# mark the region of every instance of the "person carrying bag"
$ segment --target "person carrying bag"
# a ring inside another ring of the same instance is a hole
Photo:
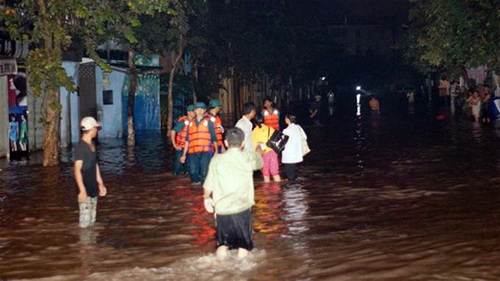
[[[286,171],[287,179],[292,182],[296,180],[297,176],[296,168],[297,164],[303,162],[303,156],[308,153],[309,153],[310,149],[308,148],[307,141],[307,136],[303,130],[296,122],[297,119],[295,115],[288,114],[285,118],[285,122],[288,126],[283,132],[283,134],[289,137],[289,138],[282,153],[282,162],[285,166]]]
[[[276,153],[280,153],[284,150],[285,146],[288,141],[289,137],[285,135],[279,131],[275,130],[272,134],[269,139],[266,143],[266,147],[267,146],[273,149]]]
[[[252,141],[254,145],[254,152],[260,146],[262,153],[263,166],[261,170],[264,180],[264,182],[270,182],[271,176],[275,182],[281,181],[279,173],[279,165],[278,154],[282,149],[283,151],[285,141],[280,140],[280,139],[272,141],[272,137],[281,135],[281,133],[270,126],[265,125],[263,117],[261,115],[257,115],[254,119],[255,127],[252,133]]]

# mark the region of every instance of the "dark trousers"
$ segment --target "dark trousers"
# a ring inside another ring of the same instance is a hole
[[[189,163],[189,168],[191,180],[193,182],[199,182],[203,184],[205,178],[208,172],[208,167],[211,159],[213,155],[213,152],[200,152],[198,153],[192,153],[187,155]]]
[[[217,246],[226,246],[230,249],[235,249],[242,248],[251,251],[253,247],[252,234],[252,217],[251,208],[244,211],[236,214],[226,215],[217,215],[216,219],[217,227],[216,232],[216,236]]]
[[[296,164],[285,164],[286,176],[289,181],[291,181],[295,180],[297,176],[296,175]]]
[[[186,173],[188,170],[187,164],[184,164],[180,162],[180,159],[183,153],[183,150],[176,150],[174,153],[174,163],[173,174],[176,175],[180,175]]]

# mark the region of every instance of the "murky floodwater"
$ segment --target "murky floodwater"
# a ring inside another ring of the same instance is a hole
[[[295,184],[266,184],[256,181],[256,205],[254,209],[255,251],[249,260],[217,261],[214,257],[214,219],[203,210],[201,187],[191,186],[188,179],[171,177],[169,149],[161,136],[142,136],[133,152],[124,148],[121,141],[107,141],[100,144],[100,161],[109,195],[98,202],[98,225],[93,230],[80,230],[77,226],[78,213],[71,167],[67,162],[56,168],[46,169],[37,164],[17,163],[0,167],[0,278],[11,279],[45,278],[49,280],[107,280],[500,280],[500,128],[472,124],[460,116],[440,122],[426,116],[406,118],[396,116],[380,118],[363,118],[348,122],[338,121],[321,128],[306,128],[313,151],[300,167],[301,180]],[[62,159],[71,159],[67,152]]]

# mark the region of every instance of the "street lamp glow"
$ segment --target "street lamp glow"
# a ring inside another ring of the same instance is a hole
[[[356,89],[358,91],[362,90],[361,89],[361,86],[357,86]]]
[[[361,94],[357,94],[356,96],[356,100],[357,106],[356,116],[361,116]],[[358,86],[357,88],[362,88]]]
[[[320,77],[321,81],[325,81],[326,79],[326,77],[321,77],[321,79]]]

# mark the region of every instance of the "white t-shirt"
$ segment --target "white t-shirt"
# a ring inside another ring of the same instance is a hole
[[[239,119],[235,126],[235,127],[239,128],[244,131],[245,137],[245,144],[244,151],[253,151],[252,132],[253,126],[251,121],[245,116],[244,116],[240,119]]]

